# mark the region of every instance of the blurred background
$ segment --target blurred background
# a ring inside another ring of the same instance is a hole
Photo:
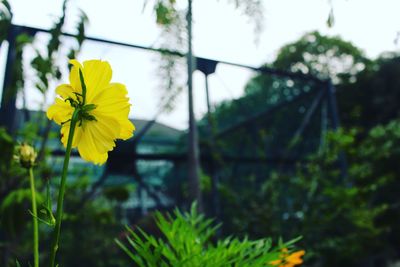
[[[113,81],[126,84],[132,106],[130,118],[136,127],[134,138],[119,143],[104,166],[95,166],[82,160],[75,151],[71,160],[66,197],[66,214],[61,237],[60,266],[125,266],[130,263],[112,240],[124,234],[124,225],[138,226],[157,235],[152,216],[155,211],[169,212],[176,207],[186,210],[195,200],[207,216],[222,224],[217,237],[232,235],[254,239],[265,237],[289,239],[303,236],[298,245],[307,251],[304,266],[397,266],[400,256],[400,202],[399,198],[400,122],[399,118],[400,76],[398,1],[356,0],[221,0],[183,1],[177,0],[57,1],[43,0],[33,1],[11,0],[0,3],[0,82],[2,86],[0,115],[0,266],[13,266],[15,258],[30,261],[31,231],[29,208],[30,196],[28,179],[12,160],[14,146],[20,142],[29,142],[38,150],[38,163],[35,170],[43,200],[47,182],[55,199],[65,151],[59,140],[59,127],[46,119],[45,110],[54,101],[56,85],[68,82],[68,60],[75,57],[79,60],[100,59],[110,62],[113,69]],[[42,259],[46,261],[49,229],[42,225]]]

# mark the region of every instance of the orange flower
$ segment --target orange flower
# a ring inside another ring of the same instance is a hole
[[[297,265],[299,265],[303,263],[303,261],[301,257],[305,254],[305,251],[303,250],[298,251],[291,254],[289,254],[287,249],[285,248],[283,248],[279,259],[269,262],[270,265],[280,267],[293,267]]]

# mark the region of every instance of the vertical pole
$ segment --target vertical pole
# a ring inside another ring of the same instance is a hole
[[[210,150],[212,154],[211,157],[212,158],[211,165],[211,191],[213,215],[218,221],[220,217],[218,187],[219,180],[218,182],[218,175],[215,173],[216,169],[217,161],[215,157],[215,143],[213,127],[213,122],[212,120],[210,98],[209,93],[208,74],[205,74],[205,85],[206,93],[207,111],[208,125],[211,145],[211,149]]]
[[[206,95],[207,109],[207,113],[209,117],[211,116],[211,108],[209,92],[209,91],[208,74],[205,74],[205,83]],[[210,125],[211,127],[211,122]],[[210,119],[212,118],[208,118]]]
[[[202,208],[202,204],[200,184],[200,171],[199,152],[198,141],[197,128],[194,114],[193,91],[193,83],[192,76],[194,69],[194,61],[192,49],[192,0],[188,0],[187,22],[188,40],[187,64],[188,74],[188,104],[189,112],[188,155],[188,180],[190,201],[197,201],[198,207],[201,212]]]
[[[329,108],[331,112],[332,124],[332,130],[337,131],[340,125],[340,122],[338,112],[336,97],[335,92],[336,94],[336,90],[331,80],[328,80],[327,83]],[[339,162],[341,171],[341,175],[344,180],[347,176],[347,168],[348,170],[346,156],[344,152],[340,152],[339,157]]]
[[[339,127],[340,121],[339,123],[339,118],[337,108],[337,103],[335,93],[336,91],[331,80],[328,80],[327,83],[328,95],[328,99],[331,113],[332,117],[332,129],[336,131]]]
[[[144,216],[145,214],[145,210],[143,198],[143,182],[140,175],[139,174],[137,166],[137,153],[138,139],[136,139],[135,141],[134,139],[133,153],[134,151],[133,171],[132,173],[137,184],[137,195],[139,208],[140,212],[140,216]]]
[[[326,99],[324,99],[321,104],[321,129],[320,144],[319,149],[321,152],[325,145],[325,142],[327,130],[327,103]]]
[[[8,44],[8,48],[6,66],[4,78],[3,88],[1,101],[0,114],[0,125],[5,126],[7,130],[11,133],[14,131],[14,120],[16,112],[16,105],[15,107],[16,99],[16,86],[13,82],[14,78],[13,67],[16,60],[16,42],[17,30],[15,26],[11,26],[7,38]]]

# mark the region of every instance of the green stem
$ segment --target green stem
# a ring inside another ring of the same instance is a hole
[[[38,226],[36,198],[35,182],[34,178],[33,169],[32,167],[29,168],[30,186],[32,198],[32,206],[33,234],[33,242],[34,262],[34,267],[39,267],[39,239]]]
[[[69,162],[72,145],[73,138],[76,125],[78,118],[79,109],[75,109],[70,122],[70,127],[65,156],[64,161],[60,185],[59,190],[57,206],[56,217],[56,221],[55,228],[53,232],[53,236],[51,249],[50,253],[50,267],[55,267],[55,263],[56,253],[58,249],[59,240],[61,225],[63,210],[63,205],[66,183],[66,179]]]

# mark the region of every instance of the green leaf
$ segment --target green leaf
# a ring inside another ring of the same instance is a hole
[[[96,109],[97,105],[93,104],[89,104],[85,105],[82,109],[84,109],[82,110],[87,112],[95,109]]]
[[[260,267],[265,267],[265,263],[277,258],[280,252],[271,250],[271,239],[263,239],[252,241],[247,238],[240,240],[235,238],[229,237],[219,241],[215,245],[209,241],[214,234],[218,226],[212,226],[213,220],[206,219],[204,215],[197,212],[197,206],[194,202],[189,212],[182,212],[176,209],[172,215],[168,214],[164,215],[159,212],[154,213],[157,225],[164,237],[164,238],[157,239],[138,228],[135,231],[127,226],[126,229],[128,233],[127,240],[127,246],[118,240],[114,240],[120,248],[139,266],[166,266],[170,267],[181,266],[204,266],[223,267],[227,266]],[[281,242],[281,246],[289,246],[299,239],[295,239],[286,243]]]
[[[327,21],[327,23],[326,21],[328,27],[331,28],[333,27],[335,21],[334,16],[333,6],[330,10],[329,15]]]
[[[82,89],[83,105],[85,105],[86,97],[86,86],[83,75],[82,71],[79,67],[79,75]]]

